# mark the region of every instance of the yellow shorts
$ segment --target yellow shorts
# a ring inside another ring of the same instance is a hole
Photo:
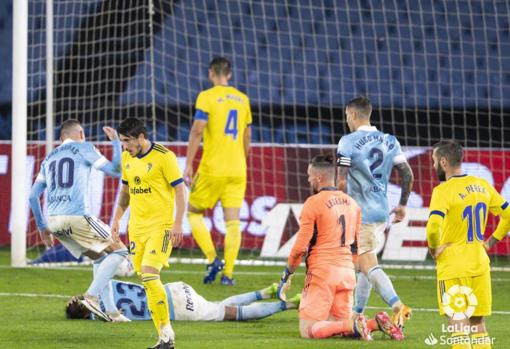
[[[172,249],[172,245],[170,237],[170,229],[161,229],[160,232],[156,231],[150,234],[137,235],[133,234],[129,234],[130,246],[130,253],[132,256],[132,260],[135,271],[140,274],[141,272],[142,266],[149,266],[159,270],[164,266],[168,267],[168,262]]]
[[[446,315],[455,319],[460,320],[474,316],[486,316],[491,315],[492,300],[490,271],[478,276],[457,278],[437,281],[437,292],[440,315]]]
[[[200,210],[203,210],[213,208],[218,201],[221,201],[222,206],[228,208],[239,208],[242,206],[246,189],[246,176],[242,177],[228,177],[210,176],[198,173],[194,177],[190,190],[189,201],[190,205]]]

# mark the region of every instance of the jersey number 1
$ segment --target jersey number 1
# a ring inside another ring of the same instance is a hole
[[[479,241],[483,241],[484,236],[483,235],[483,231],[482,226],[485,221],[486,214],[487,208],[486,204],[483,202],[478,202],[474,208],[474,210],[472,205],[465,207],[462,216],[463,220],[467,218],[468,227],[467,238],[467,242],[473,242],[474,238],[474,232],[476,229],[476,239]],[[480,213],[481,209],[483,212],[483,218],[481,219]],[[474,216],[474,222],[473,219],[473,214]]]
[[[238,132],[238,111],[234,109],[231,109],[228,114],[224,132],[225,132],[225,135],[232,135],[233,139],[236,140]]]

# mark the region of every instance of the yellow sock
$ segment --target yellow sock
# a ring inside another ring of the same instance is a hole
[[[204,254],[207,258],[209,263],[213,262],[217,255],[210,233],[205,223],[202,213],[198,213],[188,212],[188,220],[190,224],[192,232],[193,237],[196,242]]]
[[[456,333],[452,333],[452,349],[471,349],[470,340],[470,338],[468,334],[461,332],[454,332]]]
[[[224,256],[225,262],[224,275],[232,279],[233,273],[234,265],[238,255],[241,243],[241,239],[240,220],[231,220],[226,222],[226,233],[224,247]]]
[[[490,349],[492,341],[487,332],[482,332],[484,333],[475,333],[471,335],[471,339],[472,347],[474,349]]]
[[[163,285],[158,274],[146,273],[142,273],[141,277],[144,288],[145,288],[148,302],[148,307],[150,311],[152,319],[159,335],[160,335],[160,328],[170,323],[167,296]]]

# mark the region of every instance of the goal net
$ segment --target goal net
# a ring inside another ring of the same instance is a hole
[[[172,149],[183,163],[197,93],[210,86],[207,80],[207,66],[213,56],[227,56],[234,63],[232,84],[250,97],[253,114],[253,147],[249,159],[248,190],[241,214],[243,234],[242,258],[253,260],[278,260],[288,254],[303,201],[310,195],[306,172],[307,162],[315,154],[334,150],[339,138],[348,132],[343,109],[346,102],[360,94],[369,96],[374,106],[372,123],[383,131],[397,135],[416,176],[406,221],[388,228],[380,238],[380,258],[386,263],[426,264],[425,225],[432,188],[438,183],[432,168],[430,146],[440,138],[458,138],[466,146],[465,171],[486,178],[510,201],[510,121],[504,113],[510,111],[510,5],[504,0],[478,1],[354,1],[314,0],[295,1],[194,0],[186,1],[152,0],[54,0],[50,17],[44,1],[29,0],[28,95],[28,189],[45,155],[46,117],[53,117],[55,127],[54,138],[58,139],[58,125],[67,118],[77,118],[84,124],[87,137],[110,157],[111,149],[101,129],[105,125],[117,126],[123,118],[134,116],[146,121],[152,139]],[[114,209],[119,182],[93,171],[90,186],[91,213],[109,223]],[[221,208],[217,207],[207,213],[207,223],[219,248],[223,245],[224,226]],[[201,257],[186,223],[184,244],[172,253],[175,258]],[[29,256],[34,259],[43,250],[32,218],[27,223]],[[507,239],[490,252],[503,264],[507,263],[510,245]],[[393,176],[388,189],[390,206],[396,206],[400,193],[398,177]],[[490,218],[487,231],[492,233],[496,221]]]

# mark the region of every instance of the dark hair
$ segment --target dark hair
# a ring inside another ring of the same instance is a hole
[[[213,70],[216,76],[226,76],[231,73],[231,63],[228,59],[224,57],[219,56],[213,58],[209,65],[209,69]]]
[[[69,130],[70,130],[76,126],[78,126],[82,124],[76,119],[68,119],[61,124],[60,129],[60,136],[62,136],[64,134],[69,132]]]
[[[321,154],[314,156],[310,162],[310,165],[317,168],[335,168],[335,158],[333,154]]]
[[[147,139],[147,129],[142,121],[136,118],[131,117],[122,121],[120,125],[118,126],[117,131],[119,134],[136,138],[142,133]]]
[[[454,167],[458,167],[462,164],[463,156],[463,148],[461,144],[457,140],[453,139],[448,139],[440,141],[433,145],[433,149],[436,151],[436,155],[438,158],[443,157],[447,159],[450,166]]]
[[[67,319],[88,319],[90,316],[90,312],[85,306],[81,304],[80,300],[83,300],[83,296],[79,295],[81,296],[76,296],[71,298],[69,302],[67,304],[65,310]]]
[[[369,118],[372,111],[372,105],[368,97],[364,96],[358,96],[358,97],[351,99],[347,104],[347,108],[351,108],[354,109],[359,112],[362,117]]]

